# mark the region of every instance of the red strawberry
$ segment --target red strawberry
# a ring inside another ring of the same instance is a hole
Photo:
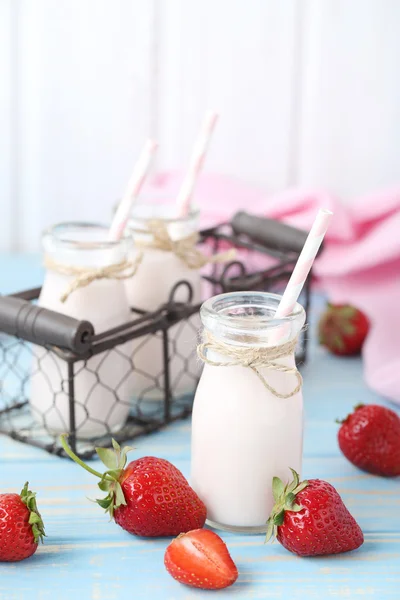
[[[226,588],[235,582],[238,576],[238,571],[225,544],[217,534],[209,530],[203,529],[198,529],[180,535],[167,547],[164,558],[165,567],[172,577],[180,582],[193,587],[212,590]]]
[[[108,493],[106,497],[96,501],[124,529],[133,534],[147,537],[172,536],[204,526],[206,516],[206,508],[179,470],[167,460],[154,457],[144,457],[131,462],[126,466],[126,455],[131,450],[130,446],[122,449],[115,440],[112,441],[114,449],[96,448],[97,454],[108,469],[103,475],[83,463],[66,444],[66,435],[61,435],[61,442],[64,449],[70,457],[84,468],[101,479],[98,485],[101,490]]]
[[[275,533],[280,543],[288,550],[300,556],[309,556],[335,554],[353,550],[362,545],[364,539],[363,534],[358,524],[348,511],[338,493],[332,485],[324,481],[317,479],[300,482],[298,474],[291,469],[294,477],[293,482],[285,486],[279,478],[273,477],[273,494],[276,503],[268,521],[267,542]]]
[[[349,305],[336,305],[328,304],[328,307],[321,317],[318,328],[320,343],[325,346],[333,353],[337,355],[352,355],[360,353],[363,344],[369,330],[369,322],[366,316],[358,309]]]
[[[349,461],[361,469],[377,475],[390,476],[400,475],[400,418],[394,411],[379,405],[360,405],[356,406],[354,412],[343,421],[338,433],[338,438],[340,449]]]
[[[29,557],[35,553],[37,549],[39,540],[43,541],[44,534],[44,526],[39,512],[37,508],[35,493],[28,490],[28,483],[26,483],[20,495],[14,493],[0,494],[0,561],[11,562],[16,561],[20,561]]]

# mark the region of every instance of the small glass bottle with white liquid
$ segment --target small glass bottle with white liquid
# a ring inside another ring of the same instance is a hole
[[[213,297],[202,305],[200,316],[205,329],[203,343],[197,349],[205,364],[195,396],[192,424],[192,450],[191,485],[206,504],[208,523],[217,528],[234,531],[254,533],[266,531],[266,523],[273,505],[272,480],[275,475],[285,481],[291,480],[291,467],[301,474],[303,429],[303,408],[301,388],[301,377],[295,365],[295,351],[296,341],[305,321],[305,311],[298,303],[289,317],[273,320],[280,300],[278,295],[260,292],[234,292]]]
[[[38,301],[39,306],[82,320],[87,320],[93,323],[96,335],[133,319],[122,278],[134,273],[136,267],[127,260],[132,244],[132,237],[128,233],[119,241],[108,241],[108,228],[99,225],[84,223],[62,223],[52,227],[45,232],[42,239],[45,256],[46,271],[43,285]],[[125,424],[130,408],[130,392],[125,382],[132,368],[129,359],[131,341],[123,345],[92,357],[85,362],[74,364],[75,420],[77,437],[85,439],[99,436],[119,430]],[[34,346],[34,366],[31,377],[30,406],[35,419],[52,433],[70,431],[67,362],[44,348]],[[110,270],[105,277],[101,270],[105,268]]]
[[[142,253],[142,261],[135,277],[125,282],[129,302],[132,307],[145,311],[155,311],[168,302],[174,285],[182,281],[189,282],[192,292],[192,304],[198,304],[201,300],[201,282],[200,269],[186,260],[185,251],[180,256],[179,247],[173,248],[170,243],[179,242],[197,233],[199,212],[193,208],[185,217],[177,217],[175,204],[149,203],[134,205],[128,225],[133,234],[135,247],[131,252],[132,260]],[[193,389],[200,372],[201,366],[196,356],[197,334],[200,324],[200,317],[196,314],[169,328],[170,351],[170,382],[172,394],[175,398],[194,393]],[[164,401],[163,383],[164,359],[161,333],[156,333],[133,341],[133,362],[135,369],[132,380],[135,401]],[[173,300],[187,303],[188,297],[187,285],[177,288]]]

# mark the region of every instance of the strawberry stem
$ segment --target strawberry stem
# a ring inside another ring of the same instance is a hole
[[[61,434],[60,437],[60,442],[64,450],[69,457],[75,462],[87,471],[100,479],[106,479],[114,481],[114,479],[106,475],[104,475],[93,469],[83,462],[72,450],[68,445],[66,439],[68,438],[68,434]]]
[[[85,464],[72,450],[68,445],[67,440],[68,434],[62,434],[60,437],[60,442],[67,455],[75,462],[87,471],[100,479],[97,485],[102,492],[108,492],[106,497],[95,500],[100,506],[113,517],[114,513],[114,509],[126,504],[126,502],[121,485],[120,480],[124,472],[127,460],[127,454],[132,448],[126,445],[122,450],[116,441],[112,439],[113,450],[106,448],[95,448],[100,459],[107,468],[106,472],[102,474]]]

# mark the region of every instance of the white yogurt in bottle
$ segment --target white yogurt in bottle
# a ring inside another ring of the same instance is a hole
[[[211,526],[232,531],[255,532],[266,532],[266,523],[273,505],[272,478],[277,475],[284,481],[291,480],[290,467],[301,473],[303,428],[303,407],[300,376],[295,366],[294,347],[299,333],[305,322],[305,311],[298,303],[290,316],[277,320],[272,319],[281,298],[277,295],[259,292],[235,292],[215,296],[203,304],[200,313],[204,329],[204,345],[199,346],[199,354],[205,358],[205,364],[195,396],[192,424],[192,451],[191,484],[207,507],[208,522]],[[287,366],[287,371],[277,370],[273,364]]]
[[[176,206],[169,204],[152,204],[134,205],[129,225],[135,239],[135,250],[130,254],[134,259],[140,251],[143,255],[142,262],[135,277],[125,282],[129,302],[132,307],[144,311],[155,311],[168,301],[174,285],[182,281],[188,282],[193,292],[192,304],[198,304],[201,300],[201,280],[199,268],[189,268],[184,260],[172,251],[154,247],[155,240],[151,228],[156,220],[164,227],[173,241],[181,240],[196,232],[198,227],[198,210],[192,210],[186,217],[176,218]],[[196,314],[187,319],[183,320],[169,329],[170,381],[172,396],[176,398],[192,393],[201,369],[201,365],[196,357],[197,334],[200,324],[200,317]],[[133,361],[135,370],[132,382],[134,399],[144,411],[141,401],[164,400],[164,367],[162,334],[158,333],[134,340]],[[188,302],[188,287],[184,285],[175,290],[174,300],[180,302]]]
[[[51,267],[47,268],[38,304],[43,307],[62,313],[80,320],[87,320],[92,323],[97,334],[133,319],[126,294],[123,280],[111,277],[95,279],[88,284],[74,289],[63,303],[61,298],[76,278],[76,274],[66,274],[66,272],[81,269],[88,272],[112,265],[118,265],[126,261],[132,242],[131,234],[127,234],[119,241],[107,241],[108,229],[99,225],[82,223],[62,223],[52,227],[43,234],[43,246],[47,262]],[[126,379],[131,372],[131,363],[125,357],[130,351],[130,342],[90,358],[86,363],[78,362],[74,364],[75,417],[77,438],[92,438],[116,431],[124,425],[130,408]],[[31,381],[30,406],[35,419],[52,433],[69,431],[69,409],[67,363],[52,352],[36,346],[34,350],[35,361]]]

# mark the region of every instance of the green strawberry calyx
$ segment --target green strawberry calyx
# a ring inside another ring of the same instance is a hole
[[[102,492],[108,492],[104,498],[96,499],[97,504],[101,507],[113,518],[114,514],[114,510],[122,505],[126,505],[125,497],[121,485],[120,480],[124,472],[127,461],[127,454],[134,448],[126,446],[122,449],[116,440],[112,439],[113,449],[109,448],[96,448],[96,453],[108,470],[102,474],[92,468],[81,460],[72,450],[68,445],[67,440],[68,434],[61,434],[60,439],[61,445],[68,456],[75,462],[83,468],[100,479],[98,486]]]
[[[30,514],[28,523],[32,526],[32,532],[34,536],[34,540],[36,544],[40,541],[43,543],[43,539],[45,536],[44,524],[36,503],[36,493],[29,490],[29,484],[30,483],[26,482],[20,494],[21,501],[25,504]]]
[[[265,541],[267,542],[272,539],[272,542],[277,534],[277,528],[283,524],[286,511],[299,512],[303,507],[296,503],[296,495],[308,486],[308,482],[307,480],[300,482],[298,473],[294,469],[290,469],[293,475],[293,481],[285,485],[279,477],[273,477],[272,490],[275,503],[267,523],[268,526]]]
[[[354,412],[352,413],[350,413],[343,419],[336,418],[335,423],[342,425],[342,424],[346,423],[353,414],[358,410],[364,407],[365,406],[362,402],[354,406]]]
[[[353,336],[356,332],[356,328],[353,321],[357,314],[357,309],[350,305],[334,305],[328,302],[326,311],[322,317],[319,326],[319,343],[323,345],[334,347],[341,351],[345,350],[344,336]]]

